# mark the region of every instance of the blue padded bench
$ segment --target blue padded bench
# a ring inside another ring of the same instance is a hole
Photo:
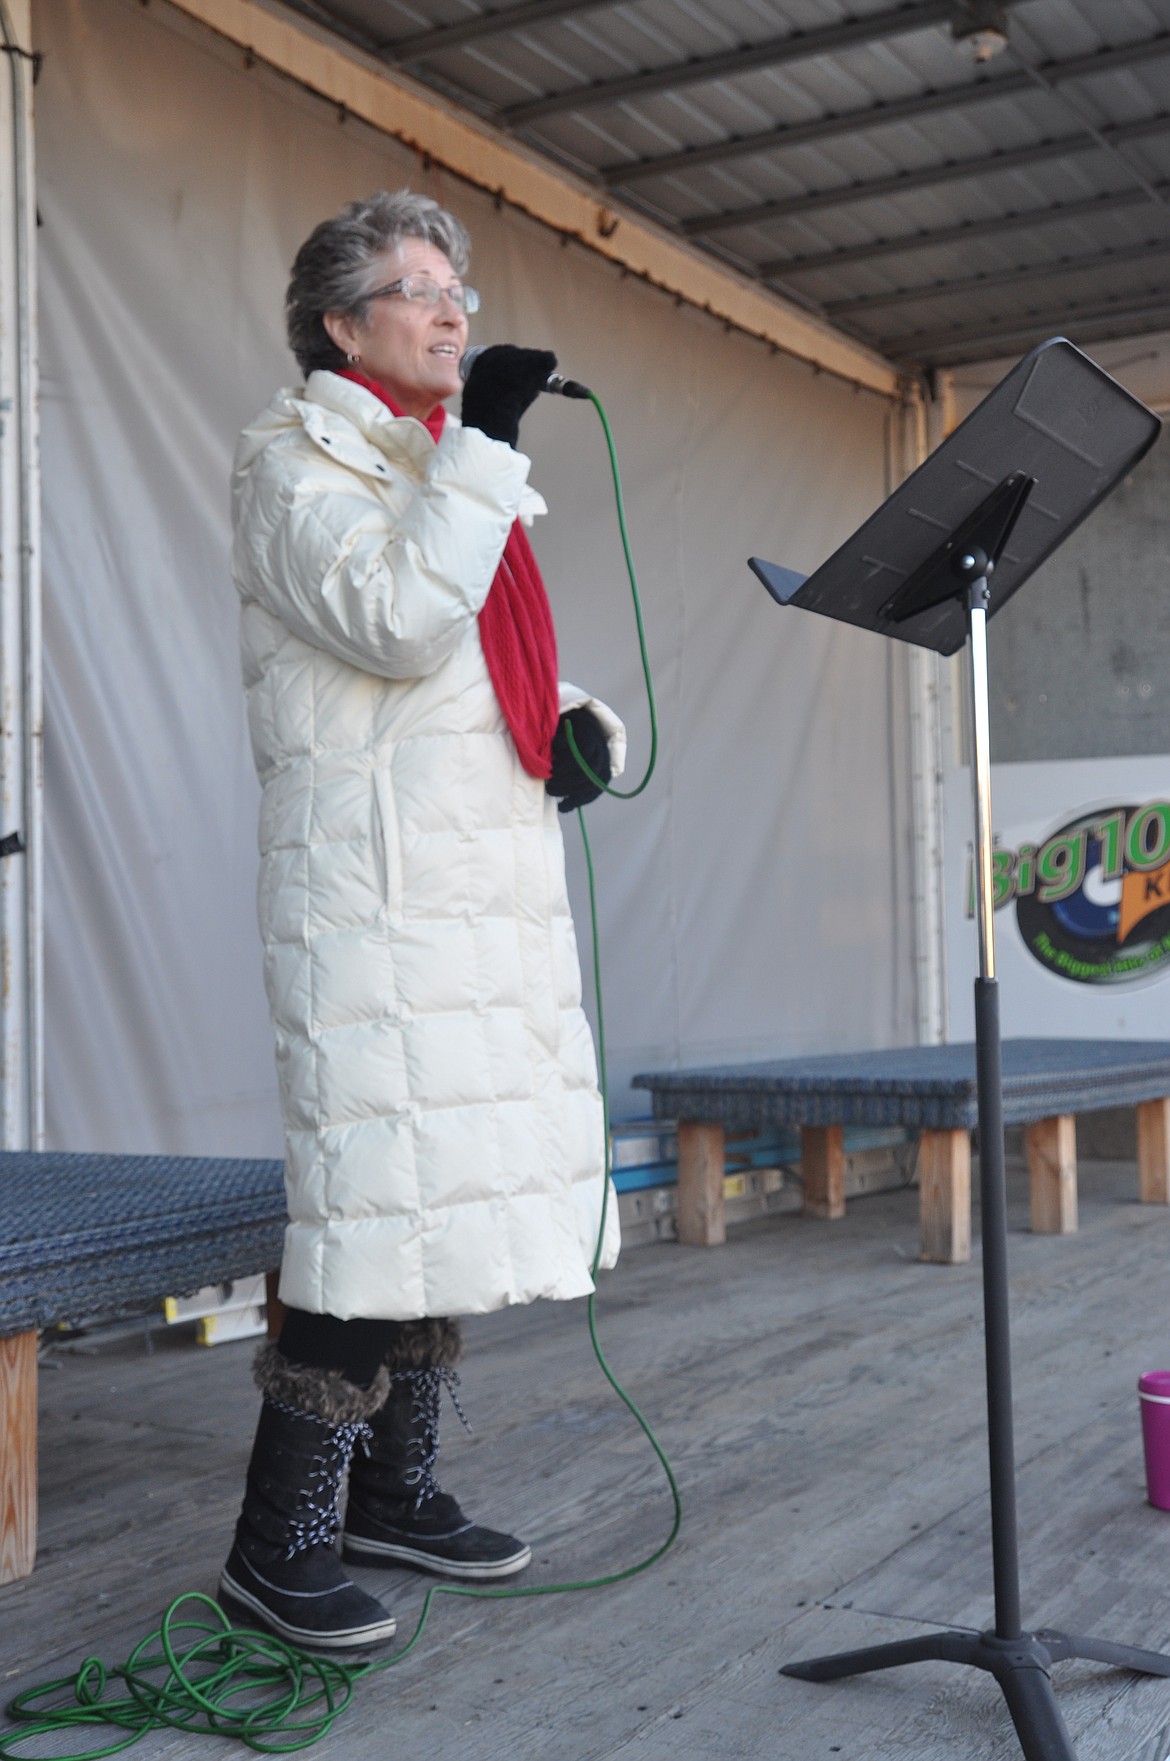
[[[726,1128],[759,1130],[782,1125],[801,1127],[804,1210],[809,1215],[839,1219],[845,1211],[843,1131],[844,1126],[905,1126],[919,1131],[920,1237],[922,1259],[953,1264],[970,1259],[970,1131],[977,1121],[975,1050],[972,1042],[892,1051],[797,1058],[734,1067],[639,1074],[632,1085],[652,1091],[654,1118],[679,1122],[678,1239],[693,1245],[717,1245],[725,1239],[723,1192],[723,1135]],[[1137,1107],[1139,1195],[1143,1203],[1170,1203],[1170,1042],[1020,1039],[1003,1042],[1005,1123],[1025,1125],[1034,1231],[1068,1233],[1077,1228],[1075,1114],[1130,1105]]]
[[[267,1270],[279,1263],[287,1218],[281,1161],[28,1152],[0,1154],[0,1584],[31,1572],[36,1542],[36,1463],[37,1337],[40,1329],[97,1313],[108,1313]]]

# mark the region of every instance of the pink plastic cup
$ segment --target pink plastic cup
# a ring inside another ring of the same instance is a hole
[[[1159,1509],[1170,1510],[1170,1370],[1145,1372],[1139,1379],[1139,1391],[1148,1494],[1149,1502]]]

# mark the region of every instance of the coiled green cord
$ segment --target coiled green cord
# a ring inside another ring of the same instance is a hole
[[[656,1563],[674,1543],[681,1527],[681,1500],[674,1473],[648,1422],[609,1366],[598,1337],[595,1292],[587,1301],[588,1328],[593,1351],[604,1376],[645,1434],[667,1478],[673,1505],[673,1521],[666,1539],[637,1564],[604,1575],[562,1584],[496,1588],[439,1582],[428,1588],[415,1628],[404,1646],[383,1659],[353,1664],[306,1652],[257,1630],[235,1627],[214,1599],[194,1591],[170,1603],[159,1626],[137,1645],[125,1663],[110,1669],[92,1656],[74,1673],[22,1692],[8,1704],[7,1713],[21,1728],[0,1735],[0,1761],[99,1761],[127,1749],[148,1733],[166,1728],[227,1738],[263,1754],[286,1754],[309,1747],[327,1735],[352,1701],[357,1682],[402,1662],[418,1644],[437,1596],[506,1601],[598,1589],[632,1578]],[[589,393],[606,436],[620,530],[633,601],[650,716],[651,749],[644,777],[631,791],[610,789],[584,762],[568,727],[568,742],[578,764],[596,786],[621,799],[633,799],[648,786],[657,759],[658,727],[637,582],[628,536],[615,445],[601,401]],[[591,1276],[596,1279],[602,1255],[610,1192],[609,1106],[594,865],[583,811],[577,810],[588,874],[599,1070],[606,1148],[606,1179]],[[110,1740],[87,1749],[68,1752],[58,1746],[61,1733],[72,1730],[108,1733]],[[107,1691],[120,1682],[125,1692],[114,1696]],[[38,1747],[37,1738],[57,1740]]]

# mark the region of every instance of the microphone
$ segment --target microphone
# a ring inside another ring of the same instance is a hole
[[[564,396],[572,399],[587,400],[592,395],[588,387],[555,371],[548,376],[541,390],[546,393]],[[476,345],[467,349],[461,357],[458,370],[462,381],[466,383],[476,360],[489,345]]]

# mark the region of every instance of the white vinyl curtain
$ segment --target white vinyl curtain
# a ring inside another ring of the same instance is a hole
[[[47,1072],[49,1143],[58,1147],[233,1154],[281,1153],[254,902],[256,796],[239,681],[235,597],[229,574],[228,473],[236,432],[296,371],[282,338],[282,298],[292,255],[317,220],[372,189],[410,184],[447,202],[468,222],[484,306],[473,339],[549,346],[605,399],[619,442],[664,738],[656,780],[636,804],[602,801],[590,812],[598,866],[608,1031],[618,1114],[646,1108],[623,1087],[633,1069],[899,1043],[913,1038],[903,655],[879,639],[772,605],[744,566],[750,552],[810,570],[883,495],[886,405],[707,319],[482,194],[423,166],[415,155],[265,70],[169,8],[128,0],[36,0],[37,45],[45,57],[37,98],[42,307],[46,645]],[[525,419],[522,440],[552,512],[533,535],[556,615],[563,675],[611,702],[630,722],[632,778],[647,753],[647,720],[601,432],[590,407],[548,398]],[[589,946],[576,827],[565,826],[582,952]]]

